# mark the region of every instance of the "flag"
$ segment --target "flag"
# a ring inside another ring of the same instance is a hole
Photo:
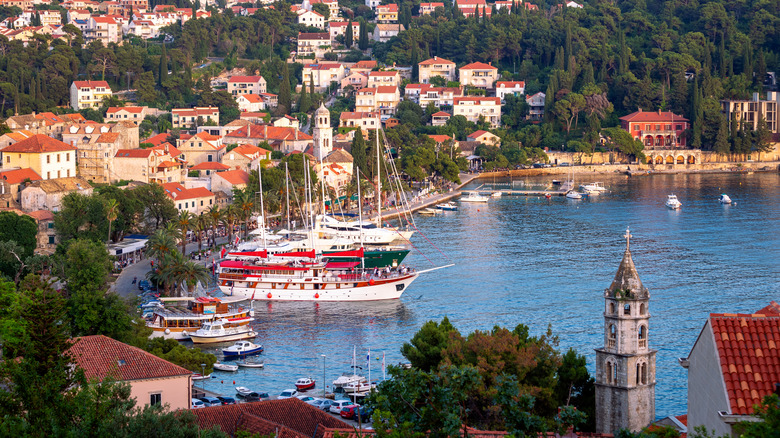
[[[239,236],[237,235],[235,240],[234,245],[238,245],[238,244],[240,240]]]
[[[212,274],[215,275],[216,273],[216,265],[214,260],[212,257]]]
[[[366,367],[367,369],[370,365],[370,347],[368,350],[366,361]]]
[[[253,294],[251,298],[252,302],[254,299],[255,293],[253,290]]]
[[[224,258],[226,253],[227,252],[225,247],[223,247],[220,252],[220,258]]]

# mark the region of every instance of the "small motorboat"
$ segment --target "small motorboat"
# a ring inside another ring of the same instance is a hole
[[[441,211],[436,209],[430,208],[424,208],[420,210],[419,209],[418,213],[423,216],[435,216],[441,213]]]
[[[463,196],[458,199],[462,202],[467,202],[484,203],[488,202],[489,198],[490,197],[480,195],[478,192],[467,192],[468,194],[467,196]]]
[[[230,372],[234,372],[238,370],[238,366],[236,365],[225,364],[217,362],[213,364],[213,368],[216,370]]]
[[[348,384],[343,387],[344,392],[353,394],[358,393],[363,393],[371,390],[375,388],[375,385],[371,385],[366,381],[355,381]]]
[[[725,194],[721,194],[719,198],[719,202],[722,204],[732,204],[732,200],[731,199],[728,195],[724,193]]]
[[[191,341],[196,344],[209,343],[215,343],[248,339],[254,339],[258,334],[252,330],[251,327],[242,321],[242,325],[232,326],[231,322],[225,318],[217,320],[204,322],[198,330],[192,333],[187,333]],[[253,318],[247,318],[250,322]]]
[[[665,206],[670,209],[675,210],[681,208],[682,204],[675,195],[671,194],[673,195],[668,195],[667,200],[665,203]]]
[[[296,381],[295,385],[298,391],[303,391],[311,389],[315,387],[315,380],[314,380],[310,378],[300,378]]]
[[[552,179],[552,185],[561,185],[563,181],[554,179],[553,181]]]
[[[491,193],[491,197],[496,198],[500,197],[502,196],[502,192],[498,191]]]
[[[545,195],[544,195],[546,199],[551,199],[552,195],[549,193],[545,193]]]
[[[566,198],[571,199],[582,199],[582,194],[574,190],[571,190],[566,193]]]
[[[255,344],[249,341],[237,341],[233,346],[223,349],[222,352],[225,358],[238,357],[243,357],[251,355],[258,354],[262,353],[264,349],[262,345]]]
[[[607,191],[606,187],[604,186],[603,182],[591,182],[593,183],[582,184],[581,183],[580,188],[588,192],[603,192]]]
[[[255,368],[263,368],[264,366],[264,362],[262,361],[257,361],[246,359],[248,360],[237,361],[236,364],[238,367]]]
[[[192,377],[190,378],[194,381],[203,380],[209,379],[211,376],[211,374],[205,376],[199,373],[193,373]]]
[[[253,391],[248,388],[240,386],[239,387],[235,387],[236,390],[238,395],[243,396],[245,396],[251,394]]]
[[[451,202],[447,202],[440,204],[436,205],[436,208],[440,210],[451,211],[455,211],[458,209],[457,205]]]

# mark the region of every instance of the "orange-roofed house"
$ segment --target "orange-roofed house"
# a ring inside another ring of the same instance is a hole
[[[0,152],[6,147],[12,144],[25,139],[33,136],[35,133],[31,131],[27,130],[20,130],[8,133],[7,133],[0,136]]]
[[[101,106],[104,98],[112,97],[112,90],[106,81],[75,81],[71,84],[70,91],[70,103],[72,108],[76,111],[87,108],[97,108]]]
[[[320,29],[325,29],[325,17],[317,12],[312,10],[312,11],[301,9],[297,13],[298,17],[297,19],[299,24],[304,26],[313,27]]]
[[[376,7],[376,17],[377,23],[396,23],[398,20],[398,5],[394,3],[382,5]]]
[[[91,381],[102,381],[107,378],[128,383],[131,390],[130,397],[136,400],[136,405],[140,407],[151,405],[167,405],[172,410],[189,409],[191,402],[191,380],[192,372],[138,348],[123,343],[102,335],[93,335],[73,339],[72,345],[67,352],[74,364],[83,370],[86,378]]]
[[[309,64],[304,65],[302,72],[302,86],[310,87],[313,81],[315,92],[323,92],[334,82],[339,83],[346,76],[344,67],[341,63],[333,62],[321,62],[323,63]]]
[[[672,112],[652,111],[643,111],[641,110],[620,118],[622,128],[627,131],[636,139],[642,141],[646,149],[673,149],[678,148],[685,149],[687,142],[684,133],[689,127],[689,120],[680,115],[677,115]]]
[[[196,107],[194,108],[185,108],[173,109],[171,110],[172,118],[172,124],[174,128],[193,129],[198,126],[210,122],[219,125],[219,111],[218,107]]]
[[[101,41],[105,47],[106,46],[111,43],[117,43],[120,41],[122,34],[122,24],[112,16],[105,15],[103,16],[96,16],[92,15],[89,19],[87,28],[83,34],[86,43],[89,43],[93,41]]]
[[[0,186],[2,186],[2,195],[8,195],[8,200],[18,203],[21,201],[21,191],[27,184],[43,179],[35,171],[29,168],[7,170],[0,172]],[[5,208],[13,208],[11,204],[2,206]]]
[[[378,62],[375,60],[362,60],[357,62],[350,67],[349,68],[350,72],[362,72],[367,74],[371,71],[378,66]]]
[[[427,84],[430,82],[430,78],[437,76],[441,76],[447,81],[456,81],[456,64],[449,60],[437,57],[434,57],[418,63],[419,79],[419,83]]]
[[[500,147],[501,139],[497,136],[487,131],[479,130],[472,133],[467,136],[467,141],[477,142],[486,145]]]
[[[389,86],[400,86],[401,80],[400,74],[396,69],[391,71],[375,71],[369,72],[368,79],[368,87]]]
[[[452,116],[451,114],[443,111],[440,111],[432,114],[431,123],[432,126],[445,126],[447,122]]]
[[[119,149],[113,157],[113,172],[111,182],[123,180],[163,184],[161,183],[175,182],[179,183],[183,182],[187,174],[186,163],[178,159],[180,152],[168,142],[156,147],[144,149]]]
[[[118,121],[129,121],[139,126],[149,112],[149,108],[145,106],[130,106],[126,107],[108,107],[105,120],[109,122]]]
[[[230,167],[226,165],[219,162],[202,162],[198,164],[189,168],[189,171],[194,172],[198,172],[198,177],[206,177],[218,172],[226,171],[230,169]]]
[[[297,56],[304,56],[313,55],[317,58],[322,58],[325,52],[330,51],[331,45],[330,34],[326,32],[309,33],[299,32],[297,39]]]
[[[219,162],[224,154],[225,146],[221,136],[210,134],[204,131],[196,134],[184,140],[179,139],[177,148],[182,154],[182,159],[187,161],[191,165],[195,165],[204,162]]]
[[[688,430],[703,426],[709,431],[714,431],[713,436],[736,436],[733,428],[736,423],[742,421],[755,421],[753,406],[761,404],[763,397],[777,392],[780,381],[780,305],[773,300],[769,305],[753,313],[712,313],[706,321],[688,356],[680,359],[680,364],[688,370]]]
[[[266,160],[270,159],[272,151],[268,150],[249,144],[241,144],[225,153],[222,158],[221,163],[232,169],[242,169],[246,171],[256,168],[257,164],[260,160]]]
[[[179,211],[188,211],[193,214],[198,215],[208,210],[211,206],[215,205],[215,195],[211,191],[204,187],[185,188],[184,186],[178,183],[164,183],[162,186],[166,194],[173,200],[174,204]]]
[[[266,142],[272,147],[274,151],[280,151],[286,154],[293,152],[306,150],[304,149],[313,143],[313,137],[293,127],[281,127],[265,125],[258,125],[250,124],[233,131],[225,135],[225,142],[229,144],[250,144],[258,147],[261,143]]]
[[[381,120],[383,121],[393,116],[400,101],[400,95],[398,87],[394,86],[380,86],[378,87],[372,87],[361,89],[356,92],[356,112],[379,112]]]
[[[2,152],[3,168],[30,168],[44,179],[50,179],[76,176],[76,148],[53,138],[41,134],[37,134],[6,147]]]
[[[241,169],[235,169],[216,172],[211,174],[211,191],[214,193],[221,192],[227,195],[228,199],[232,200],[233,189],[242,189],[246,188],[249,182],[249,173]]]
[[[56,135],[60,134],[64,126],[68,123],[82,123],[86,121],[80,113],[56,115],[50,112],[38,113],[34,112],[30,114],[13,116],[7,118],[5,122],[11,130],[28,130],[35,134]]]
[[[483,97],[475,96],[473,97],[458,97],[454,99],[453,111],[453,115],[462,115],[469,121],[476,123],[480,120],[480,116],[494,128],[499,126],[501,122],[501,106],[500,99],[496,97]]]
[[[500,98],[502,103],[506,102],[505,101],[505,96],[508,95],[520,96],[524,95],[525,87],[525,81],[497,81],[496,84],[496,97]]]
[[[461,85],[466,86],[471,86],[483,89],[492,89],[498,77],[498,69],[492,65],[492,63],[487,64],[480,62],[476,62],[465,65],[459,69],[459,76]]]
[[[258,95],[267,91],[267,84],[265,79],[261,76],[231,76],[227,83],[227,90],[231,95],[236,96],[244,94],[253,94]]]
[[[444,8],[444,2],[429,2],[427,3],[420,3],[419,8],[419,15],[429,15],[435,12],[436,8]]]
[[[243,112],[259,112],[266,109],[267,107],[266,103],[262,95],[252,94],[240,94],[235,97],[239,110]]]

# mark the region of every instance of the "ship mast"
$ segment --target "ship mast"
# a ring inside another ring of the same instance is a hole
[[[289,198],[289,175],[288,164],[289,163],[285,162],[285,173],[286,177],[285,180],[286,191],[285,189],[286,199],[286,205],[287,223],[287,227],[288,231],[292,231],[291,228],[290,213],[289,209],[290,205]]]
[[[381,215],[381,179],[380,156],[380,152],[379,139],[380,131],[378,127],[375,131],[377,154],[377,165],[376,169],[377,183],[376,187],[377,219],[377,227],[381,228],[382,224]]]

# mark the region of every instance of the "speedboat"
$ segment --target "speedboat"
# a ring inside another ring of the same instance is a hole
[[[225,358],[236,357],[243,357],[256,354],[260,354],[264,350],[262,345],[255,344],[249,341],[237,341],[233,346],[223,349],[222,352]]]
[[[477,192],[467,192],[468,194],[469,195],[460,197],[460,201],[463,202],[471,202],[484,203],[488,202],[489,198],[487,196],[483,196],[481,195]]]
[[[721,194],[719,198],[719,202],[722,204],[732,204],[732,201],[728,195],[724,193],[725,194]]]
[[[354,381],[344,386],[343,388],[345,393],[363,393],[371,390],[376,386],[370,384],[366,381]]]
[[[216,370],[223,371],[234,372],[238,370],[238,366],[237,365],[233,365],[225,364],[217,362],[213,364],[213,368]]]
[[[580,199],[582,198],[582,194],[576,191],[572,190],[571,190],[566,193],[566,198],[571,199]]]
[[[580,188],[588,192],[604,192],[607,190],[603,183],[601,182],[591,182],[593,183],[582,184],[581,183]]]
[[[667,200],[665,203],[665,205],[667,208],[675,210],[681,208],[682,204],[675,195],[668,195]]]
[[[211,376],[211,374],[205,375],[203,375],[199,373],[193,373],[191,378],[193,381],[200,380],[206,380],[210,378]]]
[[[423,216],[436,216],[436,215],[441,213],[441,211],[436,209],[430,208],[424,208],[420,210],[417,213]]]
[[[502,192],[498,191],[491,193],[491,197],[496,198],[500,197],[502,196]]]
[[[300,378],[296,381],[295,385],[298,391],[303,391],[314,388],[315,386],[315,380],[314,380],[310,378]]]
[[[255,338],[258,334],[252,330],[249,325],[243,325],[232,326],[231,321],[224,318],[222,319],[209,322],[204,322],[200,329],[192,333],[188,334],[193,343],[200,344],[242,340]]]
[[[238,395],[245,396],[251,394],[253,391],[248,388],[240,386],[239,387],[235,387],[236,390]]]
[[[333,386],[336,388],[344,388],[349,385],[355,382],[367,382],[367,379],[363,376],[359,375],[355,373],[351,373],[347,372],[333,381]]]
[[[436,208],[447,211],[454,211],[458,209],[457,205],[451,202],[448,202],[436,205]]]
[[[264,362],[262,361],[258,361],[247,359],[245,360],[235,362],[238,367],[255,368],[263,368],[264,366]]]

